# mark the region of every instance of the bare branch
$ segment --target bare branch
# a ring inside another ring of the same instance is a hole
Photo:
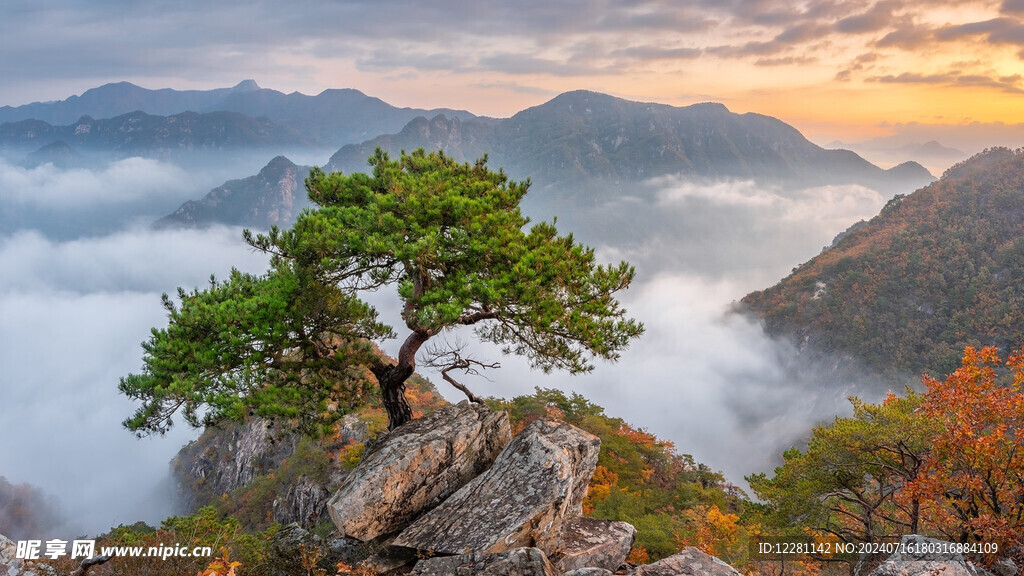
[[[500,368],[500,363],[496,362],[490,363],[481,362],[468,356],[463,356],[462,352],[466,346],[464,342],[457,340],[453,346],[445,340],[444,345],[435,345],[426,350],[426,359],[423,365],[439,370],[443,379],[456,388],[464,393],[471,402],[483,404],[482,400],[476,396],[464,385],[455,380],[449,373],[454,370],[462,370],[466,375],[482,376],[479,369]]]
[[[484,402],[473,394],[469,389],[452,378],[448,373],[451,370],[457,368],[453,366],[441,371],[443,379],[450,383],[450,384],[464,393],[471,402],[479,404],[484,404]]]
[[[97,556],[83,560],[78,568],[71,572],[68,576],[85,576],[85,575],[91,567],[103,564],[112,559],[114,557],[110,555],[104,555],[102,556]]]

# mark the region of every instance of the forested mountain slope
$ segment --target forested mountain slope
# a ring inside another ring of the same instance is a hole
[[[1005,350],[1024,346],[1024,152],[999,148],[986,151],[947,170],[942,179],[905,197],[895,197],[875,218],[848,231],[831,248],[802,265],[775,286],[746,296],[742,304],[762,318],[771,335],[790,337],[805,349],[854,357],[887,374],[947,373],[956,367],[966,345],[995,345]]]

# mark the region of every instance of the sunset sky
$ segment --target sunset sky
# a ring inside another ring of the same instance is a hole
[[[784,2],[775,0],[606,1],[418,1],[400,0],[292,2],[253,0],[135,2],[128,0],[99,2],[7,0],[0,23],[0,104],[17,105],[39,100],[61,99],[107,82],[127,80],[148,88],[215,88],[253,78],[263,87],[314,94],[326,88],[355,88],[400,106],[463,108],[483,115],[506,116],[567,90],[590,89],[631,99],[680,105],[717,100],[736,112],[758,112],[782,118],[817,140],[860,140],[934,125],[938,128],[973,124],[973,130],[1007,130],[1024,119],[1024,0],[984,1],[909,0]]]

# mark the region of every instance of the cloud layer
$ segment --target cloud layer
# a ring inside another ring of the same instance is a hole
[[[118,378],[141,368],[140,342],[147,338],[151,327],[166,324],[165,312],[160,305],[160,292],[173,292],[176,286],[203,286],[211,273],[225,276],[232,266],[256,272],[265,267],[265,259],[253,255],[240,240],[240,230],[220,228],[199,232],[160,232],[129,230],[106,236],[66,241],[51,240],[35,231],[0,237],[0,319],[0,381],[4,382],[0,410],[0,437],[6,439],[0,455],[0,473],[13,483],[30,482],[58,500],[68,522],[64,536],[104,530],[123,522],[160,520],[172,511],[169,494],[157,489],[167,474],[170,458],[195,432],[179,427],[165,438],[138,440],[119,426],[135,407],[117,392]]]

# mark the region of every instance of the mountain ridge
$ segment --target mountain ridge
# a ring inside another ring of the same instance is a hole
[[[508,119],[492,121],[450,119],[442,115],[416,118],[399,132],[341,147],[330,159],[324,169],[349,172],[366,170],[366,160],[378,146],[393,155],[421,147],[431,150],[441,149],[458,160],[471,161],[487,153],[491,165],[502,166],[513,179],[532,178],[534,196],[550,197],[553,190],[560,190],[585,205],[616,196],[621,186],[669,175],[712,180],[745,179],[803,187],[842,184],[861,184],[891,193],[908,192],[935,179],[918,163],[906,163],[895,170],[883,170],[850,151],[824,149],[808,141],[797,129],[777,119],[759,114],[735,114],[719,103],[703,103],[684,107],[634,102],[594,92],[576,91],[559,95],[545,103],[519,112]]]
[[[123,155],[146,153],[160,154],[178,151],[212,150],[277,147],[310,147],[314,143],[298,132],[264,118],[255,119],[238,113],[224,111],[204,113],[184,112],[170,116],[159,116],[138,111],[107,119],[95,119],[89,115],[82,116],[74,123],[57,126],[36,119],[0,124],[0,150],[32,149],[61,140],[76,149],[91,149]]]
[[[202,112],[229,95],[236,92],[263,90],[252,80],[244,80],[233,87],[208,90],[147,89],[126,81],[110,83],[86,90],[80,95],[73,95],[63,100],[46,102],[35,102],[16,107],[0,106],[0,123],[34,119],[57,125],[72,123],[83,115],[99,118],[111,118],[132,112],[141,111],[154,115],[168,116],[187,111]]]
[[[276,156],[254,176],[229,181],[207,193],[202,199],[186,201],[174,212],[154,222],[154,228],[189,227],[202,227],[218,223],[268,229],[273,225],[287,226],[296,218],[301,210],[311,204],[305,193],[303,183],[311,168],[297,165],[284,156]]]
[[[31,120],[42,121],[52,125],[70,125],[85,115],[100,119],[108,119],[135,112],[158,116],[172,116],[186,112],[206,113],[215,112],[233,112],[257,118],[264,117],[295,131],[322,146],[335,147],[397,130],[418,115],[443,113],[461,118],[476,117],[467,111],[444,108],[429,110],[395,106],[355,89],[327,89],[313,96],[295,92],[288,94],[260,87],[254,80],[244,80],[233,87],[204,90],[145,89],[129,82],[110,83],[88,90],[81,95],[54,102],[37,102],[16,107],[0,106],[0,124]]]

